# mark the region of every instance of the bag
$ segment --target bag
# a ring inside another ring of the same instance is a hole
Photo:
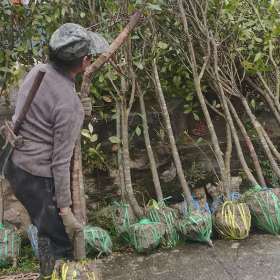
[[[40,86],[46,72],[39,71],[35,78],[22,110],[19,115],[14,125],[10,122],[6,121],[4,125],[0,129],[0,140],[3,144],[2,149],[0,146],[0,179],[5,177],[5,169],[8,161],[12,153],[14,148],[17,148],[23,145],[23,138],[17,135],[23,122],[32,102]]]

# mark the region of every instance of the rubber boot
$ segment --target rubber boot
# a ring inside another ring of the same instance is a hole
[[[40,266],[40,278],[41,280],[46,279],[51,279],[55,264],[55,258],[52,252],[51,244],[50,243],[50,239],[46,237],[38,237],[38,250]]]

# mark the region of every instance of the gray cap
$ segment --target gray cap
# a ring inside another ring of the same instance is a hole
[[[52,35],[50,40],[49,45],[52,51],[55,52],[56,56],[61,59],[66,61],[71,60],[82,57],[86,55],[96,55],[105,52],[109,49],[109,45],[105,38],[101,35],[87,30],[81,26],[77,24],[71,23],[66,23],[59,27]]]

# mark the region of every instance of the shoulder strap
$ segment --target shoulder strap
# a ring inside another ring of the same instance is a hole
[[[29,93],[24,104],[22,109],[14,125],[14,133],[17,135],[22,124],[28,111],[33,100],[37,92],[46,73],[47,72],[39,71],[36,76]]]

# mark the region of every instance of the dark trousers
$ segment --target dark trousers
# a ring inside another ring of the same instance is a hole
[[[67,235],[61,218],[58,213],[60,213],[56,205],[55,196],[54,182],[52,178],[34,176],[18,167],[9,159],[5,172],[6,179],[8,180],[16,197],[23,205],[27,210],[30,216],[32,223],[38,228],[38,236],[39,258],[40,256],[47,258],[49,256],[56,260],[61,258],[72,259],[73,257],[73,252],[71,243]],[[40,252],[40,250],[46,252]]]

